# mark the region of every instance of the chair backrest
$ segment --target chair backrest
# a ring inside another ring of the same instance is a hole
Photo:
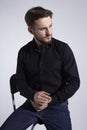
[[[19,91],[17,90],[16,85],[16,74],[13,74],[10,78],[10,88],[12,99],[12,103],[14,111],[16,110],[16,106],[14,94]]]
[[[16,74],[13,74],[10,79],[10,89],[12,94],[17,93],[15,92],[19,92],[18,91],[16,87]]]

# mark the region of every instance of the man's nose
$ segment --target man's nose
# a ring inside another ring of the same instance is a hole
[[[47,35],[51,35],[51,30],[49,29],[47,29],[46,32]]]

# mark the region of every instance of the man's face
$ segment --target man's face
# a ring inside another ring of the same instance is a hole
[[[31,29],[32,31],[32,35],[33,33],[34,37],[38,43],[45,44],[49,44],[51,42],[52,38],[52,18],[48,16],[48,17],[41,18],[37,20],[36,20],[34,25]]]

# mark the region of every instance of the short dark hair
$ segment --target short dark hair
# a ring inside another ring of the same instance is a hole
[[[46,9],[39,6],[35,7],[34,7],[28,10],[25,15],[25,19],[26,23],[28,26],[32,26],[34,23],[36,19],[37,21],[37,19],[50,16],[52,18],[53,13],[52,12],[51,10]]]

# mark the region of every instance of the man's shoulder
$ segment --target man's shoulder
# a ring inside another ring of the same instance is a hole
[[[61,40],[53,38],[53,43],[57,45],[59,47],[64,47],[68,44],[67,43]]]
[[[71,47],[68,45],[69,44],[60,40],[54,39],[53,37],[53,42],[55,47],[57,51],[60,55],[64,55],[65,54],[70,55],[71,52],[72,54],[72,50]]]
[[[57,39],[53,38],[53,43],[56,49],[57,51],[58,49],[58,52],[62,53],[68,45],[67,43]]]
[[[31,51],[32,46],[32,42],[34,41],[31,41],[27,43],[19,49],[19,52],[27,52],[25,53],[29,52],[30,49]]]

